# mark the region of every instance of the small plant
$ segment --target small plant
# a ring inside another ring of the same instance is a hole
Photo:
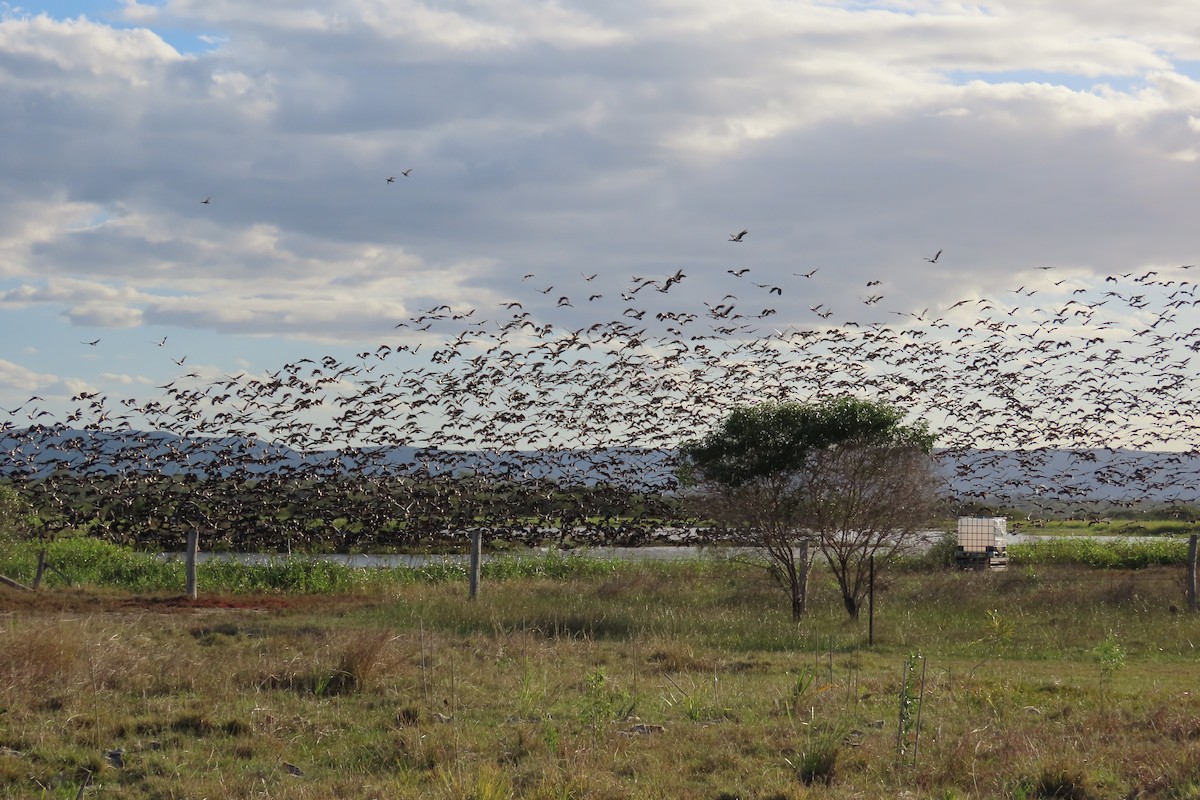
[[[637,699],[630,696],[628,692],[611,689],[604,670],[598,668],[587,677],[582,718],[596,733],[604,723],[626,719],[632,715],[637,705]]]
[[[1053,765],[1043,769],[1035,778],[1022,780],[1015,789],[1013,796],[1027,800],[1050,798],[1066,800],[1092,800],[1096,795],[1093,789],[1093,784],[1086,775],[1076,768],[1066,768],[1060,765]]]
[[[837,761],[840,751],[840,740],[825,734],[815,737],[795,761],[785,758],[785,762],[795,770],[800,781],[806,785],[821,784],[827,785],[831,783],[835,774]]]
[[[556,755],[558,754],[561,746],[561,735],[559,729],[550,722],[545,722],[542,728],[542,740],[549,752]]]
[[[909,739],[911,735],[911,761],[915,765],[919,741],[921,717],[924,695],[926,662],[924,656],[913,653],[905,661],[902,668],[901,687],[899,693],[898,727],[897,738],[897,758],[902,761],[909,750]],[[917,669],[919,661],[921,667],[919,675]]]
[[[838,759],[849,728],[848,724],[840,722],[822,726],[817,724],[814,713],[810,711],[809,721],[803,723],[807,730],[806,744],[803,750],[794,758],[784,758],[785,763],[795,771],[798,779],[807,786],[816,784],[829,785],[835,776]]]
[[[520,716],[525,719],[534,719],[544,716],[545,710],[549,704],[546,678],[544,673],[536,673],[526,666],[521,673],[519,685],[516,694]]]
[[[470,798],[474,800],[506,800],[515,794],[509,778],[499,769],[492,765],[485,764],[480,766],[477,773],[472,777],[464,776],[458,768],[438,767],[437,774],[443,790],[442,796],[449,798]]]
[[[1100,680],[1101,712],[1105,710],[1108,688],[1115,673],[1125,664],[1125,653],[1117,641],[1115,634],[1110,631],[1103,642],[1096,646],[1092,652],[1100,668]]]
[[[815,666],[807,665],[799,671],[791,685],[786,700],[786,706],[789,717],[800,717],[802,706],[810,696],[814,696],[828,690],[832,684],[828,683],[817,686],[818,672]]]
[[[973,676],[975,671],[989,660],[1000,656],[1002,649],[1012,641],[1015,635],[1016,627],[1015,623],[1003,617],[998,610],[993,609],[987,612],[987,620],[984,626],[984,636],[972,644],[980,646],[984,653],[984,657],[970,669],[969,677]]]
[[[664,702],[667,706],[680,709],[688,720],[696,722],[733,719],[737,717],[732,709],[720,705],[714,698],[716,688],[718,684],[715,674],[711,684],[689,680],[690,691],[684,688],[667,674],[666,678],[675,691],[664,697]]]

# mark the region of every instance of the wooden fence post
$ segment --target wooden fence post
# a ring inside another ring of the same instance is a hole
[[[482,531],[477,528],[471,532],[470,564],[469,585],[469,599],[474,600],[477,596],[480,582],[481,570]]]
[[[59,575],[68,586],[74,585],[72,579],[62,571],[56,567],[47,558],[47,551],[44,547],[39,550],[35,576],[32,586],[33,589],[38,589],[47,570],[52,571]]]
[[[194,528],[190,528],[187,534],[187,543],[185,559],[186,583],[186,592],[189,598],[195,600],[198,596],[198,590],[196,574],[196,569],[198,550],[198,531]]]
[[[1187,562],[1187,574],[1186,587],[1188,610],[1193,613],[1197,611],[1197,552],[1198,534],[1192,534],[1189,539]]]
[[[47,563],[46,560],[46,548],[42,547],[38,553],[35,577],[33,583],[33,588],[39,588],[45,573]]]

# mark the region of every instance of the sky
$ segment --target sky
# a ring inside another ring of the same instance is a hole
[[[783,0],[594,2],[505,0],[255,0],[91,1],[0,3],[0,406],[68,409],[80,391],[122,397],[149,394],[186,370],[207,380],[238,373],[264,374],[300,357],[345,356],[420,335],[397,324],[442,304],[483,316],[516,301],[535,319],[570,327],[623,314],[622,289],[638,278],[687,272],[673,296],[697,309],[732,289],[736,269],[784,290],[771,299],[775,327],[811,325],[818,308],[902,315],[1035,285],[1065,301],[1074,286],[1102,286],[1106,276],[1197,262],[1196,188],[1200,183],[1200,5],[1183,0],[1146,4],[1020,0],[992,2]]]

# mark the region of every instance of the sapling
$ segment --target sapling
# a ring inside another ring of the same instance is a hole
[[[1117,641],[1115,634],[1110,631],[1103,642],[1096,646],[1092,652],[1100,667],[1100,685],[1101,713],[1105,711],[1108,687],[1114,674],[1124,665],[1125,653]]]
[[[972,667],[968,675],[968,680],[972,679],[976,670],[990,660],[999,656],[1005,646],[1011,642],[1014,637],[1016,629],[1015,623],[1003,617],[997,609],[988,611],[985,627],[985,635],[972,644],[982,646],[985,656]]]
[[[912,760],[915,765],[919,737],[925,685],[926,660],[924,656],[915,653],[907,657],[902,668],[902,676],[899,700],[897,744],[897,760],[903,759],[908,743],[908,734],[913,732],[912,753]],[[921,666],[920,674],[916,673],[918,661]]]

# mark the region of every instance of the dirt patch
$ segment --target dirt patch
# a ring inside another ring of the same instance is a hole
[[[351,595],[224,594],[203,594],[194,601],[183,594],[164,593],[154,594],[138,594],[80,588],[61,588],[24,591],[0,585],[0,613],[121,612],[143,612],[169,614],[189,614],[212,610],[252,610],[283,613],[319,610],[323,612],[342,611],[377,603],[379,598]]]

